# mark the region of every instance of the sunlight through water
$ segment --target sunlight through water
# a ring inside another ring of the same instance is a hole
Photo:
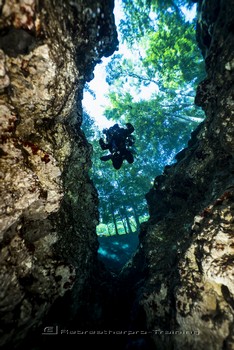
[[[100,130],[108,128],[117,122],[109,120],[104,116],[104,111],[108,103],[108,99],[106,96],[110,90],[110,87],[106,81],[106,66],[111,59],[111,55],[110,57],[102,57],[102,64],[97,64],[94,70],[94,78],[88,85],[90,89],[95,93],[95,99],[88,91],[84,91],[83,106],[89,115],[94,119],[96,124]],[[118,28],[121,18],[123,18],[123,13],[121,9],[121,0],[115,0],[115,6],[114,11],[116,27]],[[152,95],[155,91],[155,84],[151,84],[147,86],[142,88],[140,96],[143,99],[148,100]],[[122,54],[126,57],[133,58],[133,53],[127,48],[126,44],[122,43],[120,39],[119,37],[119,50],[114,53]],[[188,21],[190,21],[195,17],[196,13],[196,7],[195,3],[191,10],[189,10],[183,7],[182,10]],[[137,99],[137,96],[134,98]]]

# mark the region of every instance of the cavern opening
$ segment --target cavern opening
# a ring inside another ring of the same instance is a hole
[[[83,103],[84,111],[83,129],[93,149],[91,177],[98,191],[100,220],[97,230],[99,245],[99,257],[111,271],[119,272],[135,251],[139,243],[138,238],[141,224],[150,218],[145,194],[153,187],[157,187],[164,172],[165,165],[169,169],[171,165],[178,161],[175,157],[182,149],[186,148],[192,132],[204,120],[204,113],[194,102],[197,84],[205,77],[204,61],[196,40],[196,11],[197,5],[194,1],[160,2],[125,1],[116,1],[114,11],[119,43],[118,49],[111,57],[105,58],[95,67],[93,80],[86,84]],[[130,122],[134,127],[134,144],[131,148],[135,161],[130,165],[125,159],[120,169],[116,170],[110,160],[104,162],[99,158],[109,153],[101,149],[99,139],[105,136],[103,132],[117,123],[124,128]]]
[[[234,173],[233,149],[234,131],[233,116],[234,24],[233,0],[89,0],[5,0],[0,2],[0,232],[0,347],[4,350],[45,350],[53,348],[93,348],[127,350],[133,349],[152,350],[230,350],[234,345],[233,310],[233,225]],[[132,159],[128,153],[114,164],[100,138],[105,139],[103,130],[118,123],[134,137],[131,151]],[[103,80],[97,80],[99,69]],[[96,99],[86,99],[94,94]],[[100,101],[103,106],[99,114]]]

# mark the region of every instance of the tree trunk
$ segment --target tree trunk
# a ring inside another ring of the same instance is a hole
[[[111,213],[115,229],[115,230],[116,235],[119,235],[117,224],[114,212],[114,208],[112,204],[111,206]]]
[[[124,208],[120,208],[122,209],[119,209],[119,214],[121,218],[121,222],[122,221],[125,233],[126,234],[128,234],[128,232],[124,219],[126,215],[125,216],[125,212]],[[123,212],[124,210],[124,214]]]
[[[125,210],[125,216],[127,224],[128,230],[128,231],[131,235],[133,233],[129,218]]]
[[[109,236],[111,236],[111,232],[108,224],[107,225],[106,224]]]
[[[139,231],[140,227],[140,225],[139,216],[135,207],[133,206],[132,206],[134,214],[134,218],[136,222],[137,227],[137,231]]]

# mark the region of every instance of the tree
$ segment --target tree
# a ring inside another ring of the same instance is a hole
[[[124,41],[131,47],[135,43],[139,44],[140,41],[151,32],[156,31],[156,20],[163,16],[166,12],[170,13],[174,13],[184,21],[185,21],[185,17],[183,12],[181,10],[183,6],[190,10],[194,6],[195,1],[191,0],[134,0],[136,1],[128,0],[122,0],[122,5],[125,18],[121,20],[119,28],[121,33],[122,39]]]
[[[203,120],[203,112],[198,108],[194,106],[195,86],[204,74],[202,58],[195,41],[194,23],[186,22],[181,7],[186,1],[157,1],[138,0],[134,1],[124,0],[123,3],[126,17],[122,22],[121,30],[125,41],[130,38],[129,45],[133,52],[132,58],[127,58],[122,55],[113,55],[107,69],[107,81],[110,85],[109,104],[106,108],[105,113],[106,117],[122,124],[129,122],[135,126],[136,148],[135,160],[133,164],[124,163],[120,170],[116,171],[113,167],[111,161],[101,162],[99,158],[103,153],[98,144],[99,135],[95,131],[96,139],[92,139],[93,149],[93,165],[91,176],[98,190],[99,196],[100,225],[106,225],[109,234],[119,234],[121,230],[125,232],[138,231],[141,221],[148,216],[148,210],[145,195],[152,186],[155,177],[161,174],[165,165],[173,163],[178,152],[185,147],[189,139],[191,131]],[[155,87],[150,99],[141,98],[141,93],[148,86]],[[134,37],[130,37],[134,31]],[[132,20],[127,23],[128,18]]]
[[[146,56],[143,61],[143,64],[151,75],[158,77],[158,83],[160,88],[179,89],[186,89],[188,85],[196,85],[204,76],[204,62],[195,40],[195,33],[193,24],[185,21],[175,12],[166,12],[157,22],[157,31],[149,33],[146,54]]]

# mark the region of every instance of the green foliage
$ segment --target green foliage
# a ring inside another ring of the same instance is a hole
[[[191,133],[204,118],[202,111],[194,105],[194,100],[196,85],[204,76],[204,64],[195,39],[195,27],[194,22],[187,22],[180,6],[191,6],[192,1],[178,0],[138,0],[134,1],[123,0],[123,7],[126,18],[121,21],[120,29],[125,41],[127,40],[132,52],[132,59],[119,54],[113,55],[107,69],[107,81],[110,86],[109,103],[104,113],[107,118],[123,125],[127,122],[134,124],[136,141],[135,146],[135,160],[133,164],[124,163],[120,170],[116,171],[113,167],[111,161],[101,162],[99,158],[104,154],[99,145],[98,140],[101,135],[96,128],[95,132],[96,138],[91,140],[94,149],[93,156],[93,166],[91,176],[97,188],[99,195],[100,224],[96,231],[102,235],[123,234],[127,232],[138,231],[141,222],[148,217],[148,209],[145,199],[145,195],[152,186],[155,177],[163,172],[164,166],[174,162],[175,155],[186,146]],[[153,93],[149,99],[144,99],[143,93],[148,85]],[[90,128],[92,123],[87,116],[86,127]]]
[[[103,162],[99,159],[103,154],[98,141],[100,136],[102,136],[90,117],[87,113],[84,113],[82,127],[89,141],[92,142],[93,150],[92,167],[90,176],[94,182],[99,194],[99,203],[100,223],[97,229],[97,234],[104,235],[123,234],[130,232],[138,231],[140,222],[146,217],[148,212],[146,203],[144,196],[151,186],[147,174],[143,176],[140,164],[136,162],[131,165],[124,163],[121,169],[117,172],[113,167],[111,161]],[[96,135],[95,139],[92,135]]]
[[[145,0],[139,0],[135,1],[129,0],[122,0],[123,11],[125,15],[125,19],[121,19],[119,28],[122,35],[123,40],[126,41],[131,46],[135,41],[139,41],[148,31],[148,30],[153,28],[153,24],[150,17],[150,10],[149,1]]]
[[[120,21],[120,26],[119,28],[122,36],[122,40],[126,42],[130,47],[135,43],[139,43],[143,38],[156,29],[155,21],[165,14],[166,12],[171,13],[176,13],[178,17],[185,21],[184,15],[180,8],[183,6],[190,10],[194,4],[193,0],[129,0],[122,0],[122,5],[125,17],[125,18]]]
[[[82,129],[85,133],[87,138],[89,141],[93,141],[93,140],[97,131],[97,129],[95,133],[95,122],[89,115],[85,110],[83,110],[83,114]]]
[[[157,75],[159,79],[159,84],[161,88],[177,89],[178,88],[182,89],[189,83],[193,82],[194,85],[203,78],[204,72],[203,61],[199,50],[195,41],[195,33],[193,24],[183,21],[182,18],[175,13],[166,12],[157,22],[157,31],[149,33],[148,42],[148,47],[146,51],[146,57],[143,61],[143,64],[149,72],[154,75]]]

